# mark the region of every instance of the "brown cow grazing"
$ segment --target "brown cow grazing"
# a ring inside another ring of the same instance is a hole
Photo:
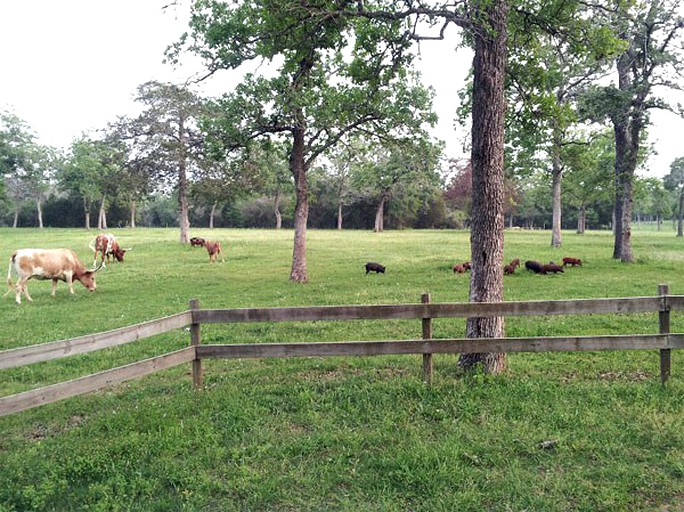
[[[207,250],[209,255],[209,259],[211,263],[215,262],[219,254],[223,262],[226,262],[222,254],[221,244],[217,241],[218,242],[205,241],[204,245]]]
[[[453,272],[456,273],[464,273],[466,270],[463,264],[455,264],[453,267]]]
[[[554,263],[555,262],[550,262],[547,264],[542,265],[541,271],[540,273],[544,274],[553,273],[555,274],[559,272],[564,273],[563,267]]]
[[[74,280],[81,282],[88,290],[92,291],[96,290],[95,273],[103,266],[102,262],[98,268],[88,271],[74,252],[68,249],[20,249],[13,252],[10,258],[7,277],[8,289],[5,296],[15,289],[15,300],[20,305],[22,291],[28,301],[32,301],[27,288],[27,281],[32,278],[43,280],[52,279],[51,296],[55,297],[57,281],[61,280],[67,283],[70,293],[74,295],[73,284]],[[13,269],[18,277],[16,285],[12,284],[11,277]]]
[[[562,260],[563,267],[570,265],[574,267],[575,266],[582,266],[582,260],[578,258],[566,257],[565,256]]]
[[[515,269],[520,266],[520,261],[518,258],[514,258],[509,264],[504,266],[504,274],[508,275],[513,274],[515,273]]]
[[[381,273],[385,274],[386,267],[378,263],[374,262],[369,262],[365,264],[365,268],[366,274],[367,274],[372,271],[376,272],[376,274]]]
[[[192,237],[191,239],[190,237],[190,242],[191,246],[195,247],[199,247],[204,246],[206,242],[205,239],[197,237]]]
[[[120,247],[113,234],[110,233],[106,234],[101,234],[91,241],[89,245],[90,249],[94,252],[93,269],[96,265],[98,252],[101,254],[101,264],[104,265],[105,257],[108,264],[110,261],[110,256],[112,256],[119,262],[123,262],[125,253],[129,249],[123,249]]]
[[[542,265],[539,261],[529,260],[525,262],[525,266],[527,270],[533,271],[534,273],[538,274],[542,273]]]

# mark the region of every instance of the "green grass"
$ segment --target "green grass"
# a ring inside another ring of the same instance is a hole
[[[500,376],[458,374],[455,356],[435,356],[434,386],[421,384],[421,356],[205,361],[205,389],[193,392],[188,367],[178,367],[139,380],[0,419],[0,511],[48,510],[143,511],[273,511],[328,510],[363,511],[599,511],[682,511],[684,495],[684,356],[673,352],[673,375],[666,389],[658,384],[658,352],[510,354],[507,373]],[[345,232],[309,230],[308,240],[309,285],[296,285],[288,281],[292,249],[292,231],[193,229],[193,235],[222,240],[227,262],[210,265],[205,250],[179,246],[177,229],[112,230],[124,246],[134,246],[123,264],[113,264],[100,272],[97,292],[89,293],[77,283],[72,297],[61,282],[53,299],[48,281],[28,283],[34,302],[16,306],[12,295],[0,300],[0,350],[72,337],[128,325],[185,310],[193,297],[205,308],[420,302],[421,293],[429,292],[433,302],[468,301],[469,275],[453,275],[451,264],[469,259],[469,233],[458,231]],[[655,295],[659,283],[668,283],[672,294],[684,294],[684,241],[666,230],[634,232],[635,264],[625,265],[612,259],[611,233],[563,234],[563,249],[551,249],[549,232],[506,231],[506,259],[560,260],[564,256],[581,257],[586,264],[557,276],[538,276],[522,271],[504,278],[506,301]],[[204,326],[203,343],[404,339],[420,337],[419,321],[353,321]],[[130,345],[0,372],[0,397],[139,360],[186,346],[190,335],[180,330]],[[657,315],[509,318],[506,323],[508,336],[658,332]],[[88,242],[96,233],[79,230],[0,229],[0,262],[18,247],[71,247],[90,263]],[[434,337],[463,336],[463,320],[435,319]],[[364,275],[363,264],[372,259],[388,266],[386,275]],[[672,314],[672,332],[684,332],[682,314]]]

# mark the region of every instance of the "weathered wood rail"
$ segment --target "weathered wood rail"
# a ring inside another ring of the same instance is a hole
[[[127,327],[65,340],[8,350],[0,352],[0,370],[46,361],[121,345],[190,326],[190,344],[187,348],[95,374],[37,389],[0,398],[0,417],[100,389],[182,364],[192,362],[193,385],[202,386],[202,358],[268,358],[423,354],[423,380],[432,381],[432,355],[450,353],[636,350],[660,350],[660,380],[664,385],[670,374],[670,355],[672,349],[684,348],[684,334],[670,334],[670,311],[684,311],[684,296],[670,295],[667,285],[659,285],[657,296],[649,297],[484,303],[431,303],[428,293],[423,295],[419,304],[223,309],[200,309],[198,301],[190,300],[190,310],[175,315]],[[643,334],[584,336],[432,339],[432,320],[437,318],[649,313],[658,313],[659,334]],[[202,345],[201,340],[201,324],[261,322],[342,321],[361,320],[420,319],[422,324],[422,339],[408,340]]]

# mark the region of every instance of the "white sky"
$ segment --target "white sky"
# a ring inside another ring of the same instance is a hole
[[[137,86],[152,79],[180,83],[198,69],[192,65],[190,54],[182,57],[184,65],[177,70],[162,62],[164,49],[176,40],[186,28],[187,7],[162,9],[173,0],[0,0],[0,109],[9,109],[30,125],[42,143],[65,148],[84,132],[101,128],[119,115],[134,114],[138,108],[133,99]],[[470,56],[461,50],[456,55],[457,33],[453,28],[447,41],[423,42],[421,70],[425,83],[434,87],[437,94],[435,108],[441,120],[434,135],[447,142],[447,156],[463,157],[463,131],[454,129],[453,117],[458,104],[457,94],[468,71]],[[673,159],[684,155],[682,140],[684,121],[672,114],[655,112],[651,115],[655,124],[648,130],[659,155],[649,161],[650,175],[661,176],[669,172],[669,165]],[[200,87],[200,94],[216,95],[222,90],[229,91],[230,85],[213,82],[209,93]]]

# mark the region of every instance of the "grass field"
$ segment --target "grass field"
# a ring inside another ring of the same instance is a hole
[[[673,352],[672,377],[665,389],[658,382],[658,352],[510,354],[508,372],[500,376],[459,374],[455,356],[435,356],[435,380],[430,388],[421,383],[421,356],[275,360],[205,361],[205,389],[192,391],[189,368],[180,367],[95,393],[0,418],[0,511],[215,511],[579,511],[684,511],[684,355]],[[89,293],[77,282],[74,297],[61,282],[53,299],[49,282],[29,282],[33,303],[15,304],[13,294],[0,301],[0,351],[124,326],[183,311],[194,297],[206,308],[420,302],[421,293],[429,292],[434,303],[468,301],[469,275],[453,275],[451,265],[469,259],[469,233],[461,231],[338,232],[310,230],[308,238],[309,285],[296,285],[288,281],[292,249],[292,231],[192,229],[193,236],[222,240],[227,262],[210,265],[206,251],[179,245],[177,229],[112,230],[123,246],[133,246],[124,264],[112,264],[99,272],[97,292]],[[626,265],[612,259],[611,233],[563,234],[563,248],[551,249],[549,231],[506,231],[505,259],[559,260],[564,256],[581,257],[586,265],[556,276],[538,276],[522,271],[504,278],[506,300],[582,298],[655,295],[658,283],[668,283],[672,294],[684,294],[684,242],[668,230],[634,232],[635,264]],[[419,320],[227,325],[202,327],[203,343],[409,339],[421,337]],[[187,346],[190,334],[181,330],[126,346],[0,372],[0,397],[118,366]],[[510,318],[506,322],[508,336],[650,333],[658,332],[657,314],[614,316]],[[21,247],[70,247],[90,265],[88,243],[96,234],[82,230],[0,228],[0,261],[7,261],[12,250]],[[458,337],[464,334],[463,320],[435,319],[434,337]],[[386,275],[364,274],[365,261],[378,261],[388,266]],[[684,332],[684,315],[672,314],[672,332]]]

